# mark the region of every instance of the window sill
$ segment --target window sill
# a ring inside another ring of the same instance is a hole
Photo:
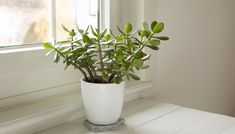
[[[38,132],[52,127],[84,116],[82,109],[82,105],[81,101],[80,92],[77,90],[73,90],[66,93],[62,93],[62,94],[49,97],[43,99],[16,105],[7,107],[1,109],[0,114],[0,132],[6,134],[11,134],[16,132],[19,134],[30,134]],[[152,87],[152,84],[148,82],[143,82],[138,84],[127,89],[125,93],[125,103],[138,98],[141,98],[144,93],[145,92]]]
[[[29,51],[42,50],[44,49],[41,44],[37,44],[33,45],[30,45],[20,46],[6,47],[0,48],[0,54],[14,53],[25,52]]]

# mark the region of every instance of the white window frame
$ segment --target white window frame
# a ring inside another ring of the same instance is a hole
[[[46,52],[41,46],[41,44],[37,44],[37,46],[18,46],[14,47],[4,48],[0,50],[0,107],[15,104],[40,98],[72,90],[79,90],[80,73],[76,70],[70,69],[67,71],[63,71],[64,65],[62,64],[54,64],[52,61],[52,57],[46,57],[44,56]],[[121,24],[122,17],[120,19],[121,13],[121,7],[115,7],[117,6],[121,6],[121,4],[116,5],[122,1],[117,0],[99,0],[101,1],[100,5],[102,6],[100,23],[101,29],[105,28],[114,28],[118,23]],[[50,35],[55,37],[54,33]],[[53,11],[51,14],[54,15]]]

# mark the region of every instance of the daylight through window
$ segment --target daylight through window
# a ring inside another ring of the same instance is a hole
[[[54,0],[54,5],[49,4],[50,0],[0,0],[0,30],[1,28],[0,37],[0,47],[13,46],[19,45],[34,44],[50,41],[52,37],[49,35],[51,29],[55,31],[51,31],[56,33],[56,40],[63,40],[66,36],[64,32],[61,27],[62,24],[70,28],[74,27],[76,23],[80,28],[84,28],[88,25],[92,25],[97,28],[97,0]],[[54,15],[50,15],[51,12],[54,12]]]

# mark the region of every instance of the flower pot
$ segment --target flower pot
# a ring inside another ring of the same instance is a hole
[[[87,82],[82,79],[81,80],[81,87],[83,103],[84,108],[86,116],[89,122],[94,124],[103,125],[108,125],[117,122],[121,115],[123,105],[125,82],[119,83],[121,84],[111,83],[91,83]]]

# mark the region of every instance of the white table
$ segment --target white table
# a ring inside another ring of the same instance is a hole
[[[222,115],[211,113],[197,110],[183,107],[171,104],[163,103],[158,103],[153,101],[140,99],[127,103],[124,108],[123,116],[126,120],[126,127],[116,131],[101,133],[104,134],[235,134],[235,118],[230,117]],[[95,134],[89,131],[82,126],[83,119],[78,119],[47,130],[41,132],[36,134]]]

